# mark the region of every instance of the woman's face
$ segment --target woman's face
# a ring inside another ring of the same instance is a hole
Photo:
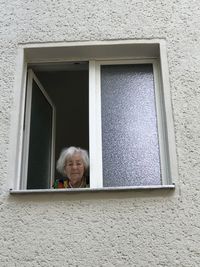
[[[84,166],[83,161],[79,153],[76,153],[70,158],[66,161],[65,168],[65,172],[71,183],[76,184],[80,183],[82,179],[84,172]]]

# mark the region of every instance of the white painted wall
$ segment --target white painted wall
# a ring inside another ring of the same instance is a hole
[[[200,2],[196,0],[178,0],[174,1],[150,0],[127,0],[119,1],[95,0],[57,1],[15,0],[11,1],[1,0],[0,5],[0,144],[0,258],[1,266],[135,266],[199,266],[200,258],[199,246],[200,238],[200,134],[200,44]],[[21,195],[10,195],[8,189],[8,170],[11,163],[8,159],[9,139],[11,123],[11,112],[13,108],[14,82],[16,71],[17,49],[19,44],[32,43],[94,40],[147,39],[151,38],[166,39],[167,46],[170,84],[175,130],[179,178],[176,182],[176,191],[162,191],[95,193],[76,194],[72,195],[61,194]]]

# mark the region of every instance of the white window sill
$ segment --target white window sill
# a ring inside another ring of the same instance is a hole
[[[23,194],[46,193],[89,193],[104,192],[115,191],[113,192],[122,191],[133,191],[131,190],[137,191],[156,190],[162,190],[175,189],[175,184],[171,184],[173,185],[163,185],[143,186],[139,186],[119,187],[114,187],[94,188],[82,188],[62,189],[38,189],[20,190],[16,190],[10,189],[10,194]]]

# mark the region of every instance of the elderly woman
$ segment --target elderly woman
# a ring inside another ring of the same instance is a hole
[[[89,165],[89,160],[87,151],[83,149],[75,147],[71,147],[63,149],[57,162],[57,169],[59,173],[61,173],[64,178],[58,179],[56,179],[53,185],[54,188],[82,188],[86,187],[86,175]]]

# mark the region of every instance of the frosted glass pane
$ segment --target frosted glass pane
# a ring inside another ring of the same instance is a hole
[[[136,65],[106,65],[101,67],[101,90],[102,112],[102,138],[103,146],[102,150],[103,154],[103,183],[104,187],[123,186],[156,185],[161,184],[161,176],[158,138],[154,88],[153,69],[152,64]]]

